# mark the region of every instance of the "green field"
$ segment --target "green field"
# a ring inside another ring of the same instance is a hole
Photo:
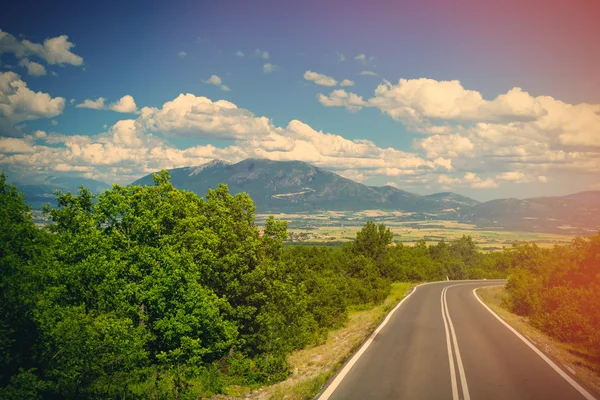
[[[341,211],[316,213],[276,214],[274,218],[288,221],[288,230],[290,237],[286,243],[291,244],[336,244],[350,241],[355,239],[357,233],[368,219],[378,223],[384,223],[394,234],[394,241],[401,242],[406,245],[412,245],[423,239],[429,244],[434,244],[442,240],[449,241],[460,238],[464,235],[470,235],[478,246],[484,250],[495,250],[510,246],[515,242],[535,242],[541,247],[551,247],[555,245],[569,243],[573,237],[568,235],[534,232],[528,232],[482,229],[474,225],[462,223],[457,221],[435,220],[411,220],[411,213],[389,212],[378,210],[369,210],[358,212],[345,212]],[[260,225],[268,215],[260,213],[257,217],[257,221]]]

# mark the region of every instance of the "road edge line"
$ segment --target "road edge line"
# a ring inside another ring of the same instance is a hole
[[[459,400],[458,388],[456,376],[456,372],[454,362],[454,358],[452,352],[452,345],[450,331],[447,320],[446,315],[444,300],[444,294],[448,287],[443,287],[441,294],[441,305],[442,319],[443,319],[446,337],[446,342],[448,353],[452,393],[453,400]]]
[[[389,321],[395,312],[412,294],[416,292],[417,288],[429,283],[418,285],[413,288],[386,316],[376,329],[368,338],[360,348],[346,364],[327,388],[317,399],[320,400],[328,400],[338,386],[353,366],[367,349],[377,335]]]
[[[506,322],[493,310],[483,302],[476,292],[479,289],[501,286],[502,285],[491,285],[489,286],[475,288],[472,292],[477,301],[500,322],[505,326],[522,341],[540,357],[554,370],[573,387],[587,400],[597,400],[597,399],[559,367],[553,361],[534,345],[526,339],[519,332]]]
[[[447,293],[450,288],[460,286],[469,285],[469,283],[464,283],[445,287],[443,295],[443,303],[445,308],[446,318],[447,318],[451,333],[455,356],[458,368],[461,383],[461,387],[463,395],[463,400],[470,400],[470,396],[465,372],[460,351],[458,344],[458,341],[454,326],[449,312],[449,308],[447,300]]]

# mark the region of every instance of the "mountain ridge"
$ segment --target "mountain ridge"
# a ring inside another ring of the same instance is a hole
[[[407,212],[424,212],[434,210],[438,212],[444,209],[461,207],[463,203],[449,198],[442,201],[401,190],[388,185],[380,187],[365,185],[301,161],[279,161],[251,158],[233,164],[225,163],[220,160],[214,160],[201,166],[185,167],[169,170],[173,185],[178,188],[193,191],[201,196],[205,195],[209,188],[216,188],[219,183],[227,184],[231,193],[247,192],[251,196],[260,212],[286,211],[290,212],[322,210],[341,210],[356,211],[375,208],[395,210],[400,209]],[[152,184],[151,174],[132,183],[145,185]],[[476,200],[453,194],[457,198],[468,199],[469,204],[477,204]]]
[[[205,195],[209,188],[216,188],[219,183],[227,184],[231,193],[247,192],[252,198],[259,213],[289,213],[325,210],[336,211],[359,211],[373,209],[405,212],[411,220],[453,220],[473,224],[480,228],[552,232],[557,233],[596,233],[600,228],[600,191],[579,192],[563,196],[540,197],[524,199],[497,199],[483,202],[452,192],[442,192],[425,195],[420,195],[390,186],[368,186],[300,161],[280,161],[253,158],[234,163],[228,163],[217,159],[201,166],[185,167],[169,170],[174,187],[192,191],[201,196]],[[136,180],[133,184],[152,185],[152,174]]]

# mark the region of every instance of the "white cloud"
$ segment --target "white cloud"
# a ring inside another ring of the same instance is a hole
[[[437,177],[437,182],[443,185],[448,186],[449,186],[462,183],[462,180],[459,178],[450,177],[450,176],[443,174],[442,174]]]
[[[204,83],[213,85],[218,87],[223,91],[230,91],[230,88],[222,83],[222,79],[218,76],[216,75],[212,75],[209,79],[205,80]]]
[[[374,97],[368,100],[370,106],[376,107],[393,118],[406,123],[420,122],[426,119],[439,120],[495,122],[531,121],[544,116],[546,112],[538,100],[518,88],[514,88],[490,101],[484,100],[479,92],[465,89],[459,81],[438,81],[431,79],[422,78],[418,79],[400,79],[397,85],[386,82],[376,88]]]
[[[465,186],[473,188],[483,189],[488,188],[497,188],[499,185],[492,179],[488,177],[488,178],[483,179],[475,173],[471,172],[466,172],[462,178],[442,174],[437,177],[437,183],[441,184],[444,188],[449,189],[453,187],[460,186]]]
[[[359,96],[353,93],[349,93],[342,89],[338,89],[331,92],[329,96],[324,95],[320,93],[316,96],[321,104],[327,107],[340,106],[344,107],[350,111],[355,112],[361,110],[365,103],[363,99]]]
[[[70,65],[79,66],[83,64],[83,59],[81,56],[74,54],[71,50],[75,45],[68,41],[68,36],[66,35],[46,39],[42,44],[36,43],[26,40],[19,41],[12,35],[6,32],[0,31],[0,54],[5,53],[13,53],[19,60],[31,56],[36,56],[45,60],[48,64],[52,65],[56,64],[61,65],[69,64]]]
[[[182,59],[187,57],[188,54],[184,51],[180,51],[177,55],[178,55],[178,57],[182,58]]]
[[[36,77],[42,76],[47,74],[46,70],[44,66],[36,62],[31,61],[26,58],[24,58],[20,60],[19,65],[27,68],[27,71],[28,75]]]
[[[376,178],[382,183],[384,177],[401,177],[403,187],[472,188],[488,189],[520,182],[541,185],[552,179],[560,183],[560,176],[597,176],[600,172],[600,150],[596,147],[564,143],[567,136],[572,140],[584,131],[586,141],[594,141],[593,121],[600,109],[591,104],[571,105],[549,98],[533,98],[542,105],[543,113],[534,120],[499,121],[457,120],[430,117],[432,110],[445,108],[424,98],[411,101],[416,117],[405,120],[427,136],[413,141],[413,152],[381,147],[369,140],[349,140],[339,135],[320,131],[298,120],[291,121],[285,126],[276,126],[270,118],[258,116],[227,101],[215,101],[190,94],[183,94],[159,107],[143,107],[137,118],[120,121],[94,137],[74,137],[48,133],[45,137],[38,133],[25,137],[22,142],[5,142],[0,152],[0,164],[7,164],[28,170],[56,170],[57,166],[49,160],[59,160],[66,168],[114,181],[115,168],[122,182],[128,183],[141,175],[159,169],[201,164],[217,157],[233,162],[250,157],[261,157],[277,160],[301,160],[342,174],[355,180],[366,181]],[[363,107],[375,107],[371,101],[339,88],[328,95],[318,94],[318,100],[326,106],[342,106],[356,112]],[[230,146],[219,148],[212,145],[195,146],[184,149],[176,148],[167,141],[172,136],[227,139],[232,141]],[[515,91],[492,106],[480,107],[488,119],[490,109],[505,117],[507,110],[521,110],[523,91]],[[464,114],[469,108],[459,102],[458,111],[447,115]],[[208,78],[211,84],[222,85],[221,77]],[[99,106],[105,109],[109,107],[104,99]],[[581,120],[573,121],[574,116],[579,116]]]
[[[208,137],[226,139],[232,139],[256,136],[266,136],[272,131],[271,122],[266,117],[256,117],[248,110],[240,109],[234,104],[224,100],[214,102],[205,97],[197,97],[192,94],[181,94],[175,99],[164,104],[161,108],[142,107],[140,121],[147,129],[167,135],[198,137]]]
[[[339,62],[344,62],[346,59],[345,55],[340,53],[337,53],[337,57]]]
[[[362,71],[358,74],[362,75],[375,76],[380,76],[377,73],[369,70],[364,70],[366,71]]]
[[[355,83],[354,81],[347,79],[345,79],[340,82],[340,86],[344,87],[353,86],[355,85]]]
[[[105,100],[103,97],[99,97],[99,98],[95,100],[87,99],[85,100],[81,103],[76,105],[75,107],[78,108],[85,108],[90,109],[101,110],[105,109],[105,103],[104,105]]]
[[[466,172],[463,178],[463,181],[469,184],[473,188],[495,188],[499,186],[495,181],[490,178],[482,179],[476,174],[472,172]]]
[[[59,121],[53,120],[50,122],[51,125],[56,126],[60,123],[57,122]]]
[[[38,130],[34,132],[33,137],[36,139],[41,139],[47,137],[47,133],[44,131]]]
[[[308,70],[303,75],[305,80],[314,82],[315,84],[325,86],[329,86],[329,87],[337,85],[337,80],[329,76]]]
[[[271,73],[278,70],[279,68],[278,66],[271,63],[265,63],[263,66],[263,72],[266,73]]]
[[[261,49],[256,49],[254,53],[255,57],[261,58],[267,60],[265,59],[269,59],[270,57],[269,53],[267,51],[259,50]]]
[[[243,52],[238,50],[235,54],[237,57],[243,57],[246,55]]]
[[[420,140],[416,140],[414,147],[424,150],[429,158],[436,158],[442,156],[454,158],[461,156],[468,156],[472,155],[474,146],[468,137],[464,137],[460,135],[456,134],[454,135],[434,135]]]
[[[508,171],[510,172],[506,172],[496,175],[496,179],[502,181],[512,182],[515,183],[522,183],[529,182],[528,178],[524,173],[516,171]]]
[[[52,98],[48,93],[30,91],[25,82],[21,80],[19,76],[13,72],[4,72],[0,74],[0,134],[11,135],[15,134],[14,126],[18,123],[41,118],[50,118],[62,114],[65,103],[65,99],[61,97]]]
[[[119,100],[108,105],[105,105],[105,98],[101,97],[95,100],[87,99],[81,103],[76,105],[76,108],[83,108],[99,110],[111,110],[116,112],[125,113],[134,113],[137,111],[137,107],[133,97],[130,95],[125,95],[119,99]]]
[[[133,113],[137,111],[137,107],[133,97],[130,95],[125,95],[120,99],[116,102],[109,105],[110,110],[122,113]]]
[[[292,120],[286,127],[276,127],[268,118],[255,116],[247,110],[223,100],[213,102],[209,99],[188,94],[183,94],[159,108],[143,108],[138,118],[118,121],[104,133],[94,136],[36,135],[36,141],[43,141],[45,145],[38,144],[29,138],[17,143],[5,143],[0,152],[0,164],[8,164],[25,170],[86,172],[86,176],[128,183],[139,176],[159,169],[201,164],[215,158],[222,158],[233,162],[250,157],[261,157],[277,160],[302,160],[325,168],[341,171],[363,171],[355,174],[354,179],[360,179],[376,175],[397,176],[410,176],[419,171],[434,171],[438,164],[424,160],[416,154],[404,152],[391,148],[380,148],[369,140],[349,140],[334,134],[321,132],[298,120]],[[224,148],[218,148],[212,145],[204,145],[181,149],[175,148],[149,132],[157,132],[166,136],[173,135],[228,139],[234,140],[234,144]],[[58,165],[51,160],[61,160]],[[8,152],[17,149],[20,153]]]
[[[0,138],[0,152],[5,154],[10,153],[34,153],[35,149],[30,140],[17,138]]]

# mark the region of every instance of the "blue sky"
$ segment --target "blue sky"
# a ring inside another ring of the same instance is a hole
[[[319,2],[225,1],[193,2],[63,2],[59,5],[24,1],[0,16],[0,167],[22,181],[45,175],[81,176],[124,184],[157,169],[201,164],[217,157],[233,162],[249,157],[305,161],[367,184],[390,185],[421,194],[450,190],[479,199],[565,194],[582,190],[600,189],[600,84],[598,76],[600,19],[591,2],[557,2],[551,10],[508,0],[502,7],[470,1],[376,2],[340,1]]]

